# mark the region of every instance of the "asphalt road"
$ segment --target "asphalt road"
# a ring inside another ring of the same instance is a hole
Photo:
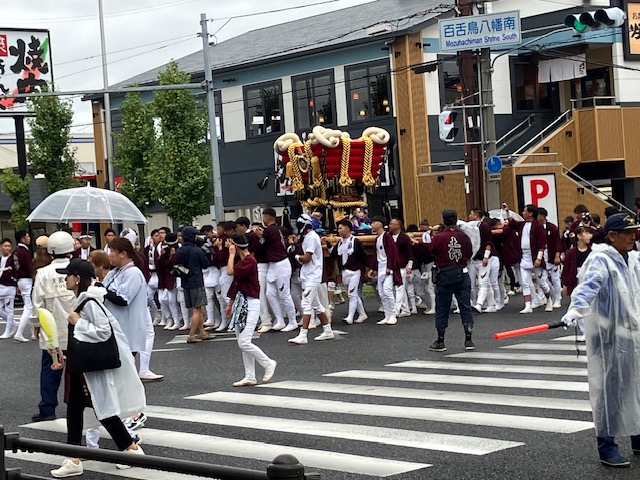
[[[255,342],[280,363],[272,383],[264,387],[235,388],[230,385],[243,377],[240,355],[231,335],[197,345],[186,345],[184,336],[158,329],[151,369],[166,376],[164,381],[146,385],[149,419],[139,433],[148,454],[263,470],[278,453],[292,453],[306,465],[306,471],[319,471],[324,479],[345,480],[384,477],[395,480],[440,479],[637,479],[640,475],[640,458],[634,459],[631,469],[616,471],[599,465],[588,400],[584,354],[578,359],[572,333],[560,329],[501,341],[492,340],[493,332],[559,320],[564,309],[545,314],[541,308],[530,315],[519,315],[522,297],[512,297],[510,304],[500,313],[477,315],[474,335],[477,351],[464,353],[464,336],[458,315],[452,315],[447,338],[447,353],[431,353],[426,347],[435,340],[434,317],[421,314],[399,320],[396,326],[375,326],[381,314],[374,313],[371,300],[367,300],[371,319],[361,325],[347,325],[338,320],[345,314],[345,305],[336,307],[334,329],[344,333],[335,340],[295,346],[285,342],[293,334],[265,333]],[[3,386],[0,395],[0,424],[26,437],[65,441],[64,420],[30,425],[38,400],[39,353],[35,343],[22,344],[6,339],[0,343],[0,369]],[[141,478],[157,480],[183,477],[138,469],[118,471],[111,465],[85,464],[85,478]],[[61,461],[38,454],[18,453],[7,459],[7,465],[31,474],[47,476]],[[630,452],[629,439],[620,439],[623,451]],[[112,441],[103,438],[101,446],[114,449]],[[59,406],[58,417],[64,419],[65,406]],[[321,332],[312,330],[310,338]]]

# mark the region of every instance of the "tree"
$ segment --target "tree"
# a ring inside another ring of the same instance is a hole
[[[32,98],[29,105],[29,111],[35,115],[28,120],[31,131],[31,138],[28,142],[28,159],[32,166],[35,174],[43,174],[45,178],[48,192],[52,193],[75,185],[76,183],[73,178],[78,169],[75,157],[75,150],[69,146],[70,136],[70,130],[73,118],[73,112],[71,103],[56,96]]]
[[[122,116],[122,133],[115,135],[116,143],[116,155],[113,163],[118,167],[125,180],[119,187],[119,191],[125,195],[139,208],[143,211],[153,198],[149,181],[149,173],[156,140],[153,117],[152,105],[143,103],[138,93],[128,93],[120,108]]]
[[[26,219],[29,214],[30,208],[29,185],[30,177],[22,178],[14,172],[12,168],[6,168],[0,176],[0,181],[2,184],[2,190],[14,201],[10,208],[11,219],[10,220],[16,230],[28,229],[29,223]]]
[[[212,196],[212,172],[208,146],[206,139],[208,125],[206,112],[202,103],[188,90],[157,91],[153,103],[154,113],[159,119],[161,133],[155,144],[155,148],[149,166],[149,183],[153,196],[159,200],[168,215],[180,224],[185,225],[191,224],[194,217],[208,212]],[[160,85],[188,84],[191,78],[187,73],[180,71],[176,63],[172,61],[158,76]]]

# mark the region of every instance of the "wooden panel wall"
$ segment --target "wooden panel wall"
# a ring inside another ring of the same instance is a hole
[[[580,142],[580,157],[581,161],[594,161],[598,159],[597,148],[596,121],[595,112],[592,108],[587,110],[578,110],[574,111],[578,125]]]
[[[464,184],[464,171],[434,173],[417,177],[417,183],[421,196],[424,200],[421,204],[421,215],[420,220],[424,219],[428,219],[430,223],[435,224],[442,221],[442,210],[445,208],[454,208],[458,213],[459,218],[466,219],[466,202]]]
[[[599,108],[595,110],[596,114],[596,124],[598,151],[598,159],[624,159],[624,141],[622,117],[621,107],[613,107],[611,108]],[[637,131],[637,127],[632,129]]]
[[[515,179],[515,172],[513,167],[509,166],[508,167],[504,167],[501,173],[501,180],[499,185],[500,191],[500,203],[506,203],[510,206],[515,206],[517,202],[517,193]]]
[[[557,155],[539,156],[526,157],[523,163],[537,163],[559,162],[569,169],[573,168],[580,162],[579,151],[577,144],[580,138],[580,134],[576,120],[572,118],[561,128],[549,137],[533,153],[544,153],[546,148],[547,152],[557,153]]]
[[[405,224],[416,223],[420,222],[422,207],[428,197],[423,194],[418,187],[417,175],[419,164],[430,163],[430,151],[426,104],[426,88],[423,76],[414,73],[409,66],[424,62],[421,31],[411,35],[407,35],[396,40],[393,45],[393,68],[396,73],[394,77],[394,87],[395,110],[397,119],[399,160],[403,205],[404,218]]]
[[[640,134],[638,126],[640,125],[640,108],[622,108],[622,123],[625,128],[624,130],[625,166],[627,177],[636,177],[640,176]]]

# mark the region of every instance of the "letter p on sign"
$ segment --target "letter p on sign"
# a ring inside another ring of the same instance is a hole
[[[539,207],[543,207],[549,212],[548,220],[558,226],[558,211],[556,189],[556,179],[554,174],[537,174],[535,175],[524,175],[520,177],[522,182],[522,191],[524,195],[524,204],[533,204]]]

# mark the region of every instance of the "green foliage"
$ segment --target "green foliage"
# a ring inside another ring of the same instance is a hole
[[[208,212],[212,193],[212,176],[208,145],[206,141],[208,123],[206,109],[189,90],[157,91],[153,103],[154,115],[160,119],[161,134],[155,143],[154,151],[149,164],[149,185],[153,196],[161,202],[169,216],[179,223],[185,225],[190,224],[194,217]],[[180,71],[176,63],[172,62],[158,76],[160,85],[188,84],[191,78],[187,73]]]
[[[69,146],[70,130],[73,118],[73,112],[71,103],[55,96],[34,98],[30,101],[29,110],[36,116],[29,118],[28,122],[31,129],[31,138],[28,142],[28,159],[36,174],[41,174],[45,176],[48,192],[50,193],[77,185],[73,178],[78,169],[75,157],[75,150]]]
[[[149,182],[149,171],[155,145],[155,135],[152,105],[143,103],[138,93],[128,93],[121,107],[123,132],[115,135],[117,155],[114,159],[114,163],[119,169],[125,180],[118,190],[125,195],[139,208],[143,211],[153,199]]]
[[[11,222],[14,226],[16,230],[27,229],[30,224],[26,219],[29,214],[30,207],[29,196],[29,183],[31,179],[28,176],[23,179],[10,168],[6,168],[0,175],[0,181],[2,185],[2,190],[14,201],[10,208]]]

